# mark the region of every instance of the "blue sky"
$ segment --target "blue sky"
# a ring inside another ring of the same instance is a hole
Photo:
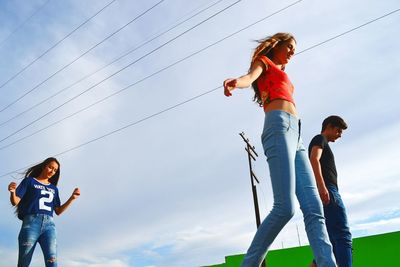
[[[65,214],[56,218],[58,234],[60,264],[67,267],[103,267],[198,266],[222,262],[224,256],[245,252],[255,232],[255,223],[247,161],[243,142],[237,133],[244,131],[260,155],[253,168],[261,179],[258,189],[262,217],[271,209],[272,197],[268,171],[260,140],[264,113],[252,101],[252,89],[237,90],[231,98],[225,98],[219,89],[178,107],[59,156],[62,174],[59,185],[62,200],[67,200],[74,187],[80,187],[82,195]],[[0,176],[65,151],[133,123],[219,86],[225,78],[238,76],[246,72],[255,40],[280,31],[293,32],[298,42],[298,52],[399,8],[396,0],[336,1],[323,3],[314,0],[292,1],[241,1],[173,41],[168,41],[236,1],[200,1],[165,0],[147,14],[141,17],[5,110],[0,113],[0,139],[11,136],[0,143]],[[332,145],[339,174],[339,186],[347,208],[352,233],[356,237],[400,230],[399,194],[400,190],[398,105],[400,77],[396,74],[400,65],[398,28],[400,17],[398,12],[294,57],[286,70],[295,87],[295,101],[304,126],[303,140],[306,144],[319,132],[322,119],[331,114],[341,115],[349,125],[342,138]],[[0,9],[0,84],[2,84],[104,6],[111,1],[24,1],[1,1]],[[4,107],[43,81],[157,2],[118,0],[0,89],[0,108]],[[6,188],[9,182],[18,180],[21,175],[13,174],[0,177],[0,266],[17,260],[17,239],[20,223],[13,213]],[[307,243],[299,207],[295,216],[276,239],[273,249],[298,245],[296,227],[300,232],[300,243]],[[102,70],[68,89],[63,89],[101,68],[124,53],[140,45],[213,3],[217,4]],[[159,73],[154,73],[295,2],[293,6]],[[56,122],[150,75],[147,79],[61,122]],[[60,90],[64,90],[41,105],[6,123],[9,119]],[[42,266],[42,255],[38,247],[31,267]],[[138,62],[95,87],[97,83],[134,61]],[[94,88],[59,108],[61,104],[90,87]],[[46,2],[36,14],[13,33],[15,29]],[[6,148],[11,143],[45,128],[49,127]],[[51,113],[29,126],[23,127],[54,109]]]

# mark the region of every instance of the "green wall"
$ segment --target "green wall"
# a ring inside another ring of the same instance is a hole
[[[395,232],[377,235],[358,238],[353,239],[353,267],[400,267],[400,230],[399,232]],[[309,246],[302,246],[293,248],[283,249],[270,251],[267,255],[267,267],[308,267],[313,258],[311,250]],[[205,266],[203,267],[239,267],[244,255],[234,255],[225,257],[225,263],[215,265]]]

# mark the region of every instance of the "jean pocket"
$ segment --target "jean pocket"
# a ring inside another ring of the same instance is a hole
[[[29,215],[25,215],[23,219],[23,223],[22,227],[24,228],[28,227],[29,228],[35,220],[37,217],[37,215],[36,214],[33,214]]]
[[[290,130],[290,126],[289,122],[285,121],[281,121],[277,122],[272,122],[265,126],[267,127],[264,128],[264,132],[276,133],[280,133],[284,134],[288,132]]]

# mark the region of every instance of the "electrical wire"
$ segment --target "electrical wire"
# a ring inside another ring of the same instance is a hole
[[[68,149],[55,155],[56,156],[62,155],[69,152],[77,149],[106,137],[130,127],[138,124],[154,117],[183,105],[190,102],[203,96],[211,93],[223,87],[219,86],[212,89],[190,98],[184,101],[169,107],[165,109],[148,116],[129,124],[98,137],[76,146]],[[353,31],[369,24],[382,18],[386,17],[399,11],[400,9],[395,10],[361,25],[353,28],[341,34],[335,36],[301,51],[297,54],[305,52],[310,50],[320,45],[325,43],[329,40],[333,40],[340,36],[342,36]],[[26,167],[0,175],[2,177],[10,175],[24,169]]]
[[[152,114],[136,121],[128,124],[115,130],[109,132],[100,136],[90,140],[81,144],[68,149],[53,156],[57,157],[64,154],[82,147],[99,140],[119,132],[133,126],[141,123],[145,121],[169,111],[183,105],[195,100],[201,97],[211,93],[217,90],[222,88],[222,86],[218,86],[214,88],[197,95],[183,101],[179,103],[173,105],[167,108]],[[25,168],[21,168],[16,171],[7,173],[2,175],[0,175],[0,177],[6,176],[16,172],[19,171]]]
[[[8,35],[8,36],[1,41],[0,42],[0,47],[2,47],[5,42],[8,41],[9,38],[21,28],[30,20],[51,1],[49,0],[47,0],[39,7],[26,19],[21,23],[14,28]]]
[[[53,45],[40,55],[28,64],[2,84],[1,83],[0,88],[2,88],[7,84],[14,79],[41,58],[53,49],[70,36],[80,28],[91,20],[103,11],[113,3],[117,0],[113,0],[107,4],[98,11],[93,15],[87,19],[77,27],[74,29],[64,37]],[[25,93],[24,95],[6,106],[0,110],[1,113],[3,111],[15,103],[26,95]]]
[[[212,7],[225,0],[219,0],[202,9],[194,14],[164,31],[149,39],[137,46],[124,53],[120,56],[114,59],[102,67],[86,75],[77,81],[65,87],[52,95],[51,95],[21,112],[15,115],[4,122],[0,123],[0,127],[28,112],[60,94],[61,93],[69,89],[78,84],[84,80],[94,75],[109,66],[127,56],[135,51],[140,48],[163,35],[164,35],[182,24]]]
[[[193,53],[176,61],[157,71],[119,90],[102,98],[91,104],[79,110],[44,127],[30,134],[16,140],[4,146],[0,147],[0,151],[22,141],[34,135],[43,131],[60,123],[65,120],[74,116],[96,105],[101,103],[114,96],[119,94],[128,89],[168,69],[206,50],[239,33],[250,27],[255,25],[263,21],[272,16],[282,12],[297,3],[301,2],[303,0],[300,0],[289,5],[272,13],[261,19],[256,21],[256,22],[249,25],[224,37],[213,43],[200,49]]]
[[[98,46],[119,32],[138,19],[153,9],[160,4],[166,0],[161,0],[151,7],[143,12],[127,23],[101,41],[93,46],[88,50],[60,69],[41,82],[31,89],[26,92],[22,95],[0,110],[0,112],[4,111],[5,110],[16,103],[23,98],[36,89],[56,75],[71,65],[90,52]],[[112,0],[115,1],[117,0]]]
[[[108,76],[99,82],[90,87],[78,94],[68,100],[60,105],[54,108],[38,118],[34,120],[22,127],[8,135],[0,140],[2,142],[13,136],[29,126],[40,120],[50,114],[72,101],[84,94],[88,92],[100,84],[126,69],[130,67],[139,61],[144,58],[165,46],[183,35],[216,16],[242,1],[243,0],[238,0],[233,3],[219,11],[215,13],[209,17],[193,26],[154,49],[130,63],[121,69]]]
[[[307,51],[315,48],[340,37],[370,24],[381,19],[391,15],[399,11],[400,11],[400,7],[399,9],[394,10],[381,16],[371,20],[365,23],[353,28],[346,31],[328,39],[319,43],[309,47],[295,54],[298,55]]]

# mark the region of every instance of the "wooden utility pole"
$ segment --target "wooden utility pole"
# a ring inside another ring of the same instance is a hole
[[[255,210],[256,224],[257,228],[260,226],[261,222],[260,217],[258,200],[256,187],[256,183],[259,184],[259,181],[253,170],[252,165],[252,160],[256,161],[256,159],[258,156],[257,152],[255,151],[255,147],[251,145],[249,139],[245,137],[244,132],[239,133],[246,145],[245,149],[248,155],[248,159],[250,175],[252,190],[254,206]],[[266,267],[266,260],[264,260],[262,264],[262,267]]]

